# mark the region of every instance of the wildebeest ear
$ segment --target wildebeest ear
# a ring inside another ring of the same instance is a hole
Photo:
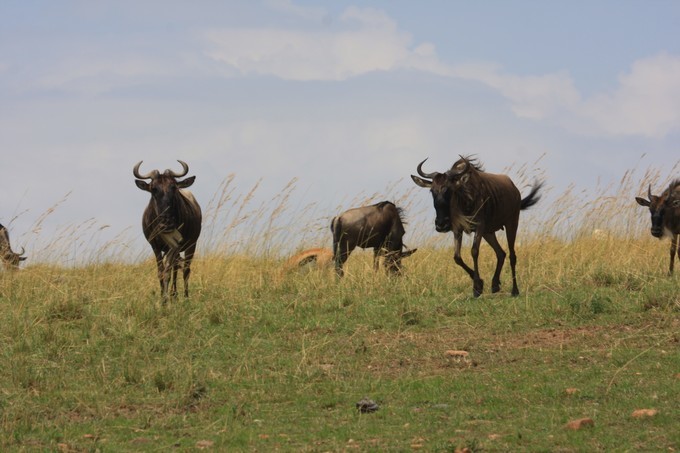
[[[421,187],[425,188],[429,188],[432,186],[432,182],[430,181],[425,180],[417,176],[413,175],[411,175],[411,177],[415,184]]]
[[[196,177],[195,176],[191,176],[191,177],[185,179],[177,182],[177,186],[180,188],[186,188],[190,186],[194,183]]]
[[[135,182],[138,188],[145,191],[150,191],[150,188],[148,183],[142,180],[138,180],[138,178]]]
[[[649,207],[650,205],[650,201],[640,197],[635,197],[636,202],[640,205],[642,206]]]
[[[453,178],[448,178],[451,180],[455,180],[456,186],[458,187],[462,185],[466,184],[470,177],[468,173],[466,173],[457,178],[455,177],[457,176],[453,175]]]
[[[19,261],[23,261],[27,259],[27,257],[19,257]]]

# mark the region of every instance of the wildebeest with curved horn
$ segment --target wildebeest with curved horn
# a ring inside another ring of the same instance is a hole
[[[680,245],[678,242],[678,237],[680,233],[680,179],[675,179],[662,194],[658,196],[652,195],[651,190],[651,183],[648,189],[648,200],[640,197],[635,198],[638,204],[649,208],[651,215],[651,234],[655,237],[661,239],[665,233],[671,236],[669,275],[673,275],[675,255],[677,254],[680,258]]]
[[[202,215],[200,207],[192,193],[185,189],[194,183],[195,175],[180,181],[178,179],[187,175],[189,168],[185,162],[178,160],[184,169],[180,174],[168,169],[161,174],[157,169],[145,174],[140,174],[141,161],[134,166],[133,173],[137,187],[151,193],[151,198],[144,212],[142,222],[144,235],[151,246],[155,255],[163,300],[167,299],[170,280],[172,280],[171,297],[177,297],[177,274],[180,262],[183,262],[184,296],[189,297],[188,283],[192,261],[201,229]],[[179,255],[184,252],[184,259]]]
[[[8,230],[4,226],[0,224],[0,259],[2,260],[3,264],[7,270],[16,269],[18,268],[20,262],[26,260],[27,257],[23,256],[25,252],[24,248],[22,247],[21,253],[15,253],[11,248]]]
[[[333,258],[338,276],[344,276],[343,265],[355,247],[374,249],[374,267],[377,271],[379,265],[379,258],[383,255],[385,268],[393,274],[400,274],[401,259],[410,256],[418,249],[404,250],[403,237],[405,233],[403,217],[403,211],[390,201],[384,201],[373,205],[350,209],[334,218],[331,223],[331,229],[333,236]]]
[[[455,241],[454,250],[454,261],[467,272],[473,281],[473,295],[477,297],[482,294],[484,282],[479,275],[478,265],[479,247],[483,237],[496,253],[497,262],[492,281],[492,292],[498,292],[500,288],[500,276],[506,254],[496,238],[495,232],[505,228],[509,252],[513,286],[511,294],[516,297],[519,293],[516,278],[516,256],[514,248],[520,212],[535,204],[540,198],[537,194],[543,183],[537,181],[526,198],[522,198],[518,189],[507,175],[487,173],[475,158],[461,156],[447,172],[424,173],[422,167],[427,158],[416,167],[420,177],[411,175],[412,180],[419,186],[430,189],[433,199],[436,213],[435,228],[438,232],[453,232]],[[461,258],[461,241],[464,232],[468,234],[474,233],[472,248],[473,268],[469,267]]]

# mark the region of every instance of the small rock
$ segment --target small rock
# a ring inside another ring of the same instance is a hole
[[[361,413],[371,413],[376,411],[379,409],[379,405],[371,399],[365,397],[355,404],[357,408]]]
[[[214,446],[214,442],[209,440],[201,440],[196,443],[196,448],[199,449],[209,449],[213,447]]]
[[[643,418],[652,417],[658,414],[658,410],[654,409],[639,409],[632,412],[632,417],[637,418]]]
[[[467,351],[461,350],[448,350],[444,352],[447,357],[462,358],[466,358],[470,355]]]
[[[593,419],[589,418],[583,418],[579,419],[573,420],[567,423],[566,428],[568,429],[575,430],[579,430],[588,427],[594,427],[594,423]]]
[[[579,392],[579,389],[575,388],[568,388],[564,390],[567,395],[573,395]]]

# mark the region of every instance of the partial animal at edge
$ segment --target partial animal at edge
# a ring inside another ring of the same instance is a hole
[[[671,237],[670,256],[670,261],[668,274],[673,275],[675,256],[680,257],[680,245],[678,238],[680,231],[680,179],[677,179],[670,183],[669,187],[659,195],[653,195],[651,191],[651,183],[648,188],[648,200],[641,197],[635,197],[636,202],[641,206],[648,207],[651,215],[651,235],[660,239],[667,235]]]

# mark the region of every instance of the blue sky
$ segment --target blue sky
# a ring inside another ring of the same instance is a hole
[[[128,230],[134,244],[143,244],[139,223],[148,196],[135,187],[130,169],[140,159],[145,169],[176,167],[176,159],[186,160],[197,180],[193,191],[205,207],[226,176],[235,174],[234,187],[246,193],[261,179],[256,198],[263,203],[274,197],[292,178],[297,177],[293,206],[319,203],[316,221],[326,229],[327,219],[361,193],[393,195],[413,188],[409,176],[422,159],[429,157],[426,170],[446,170],[460,154],[477,154],[489,172],[526,164],[545,177],[555,196],[571,185],[591,190],[637,167],[668,171],[680,158],[680,3],[673,1],[483,1],[209,1],[28,1],[0,3],[0,145],[4,169],[0,188],[0,221],[34,254],[58,229],[88,221],[107,226],[102,241]],[[67,199],[41,222],[45,213],[68,193]],[[413,195],[429,203],[425,192]]]

